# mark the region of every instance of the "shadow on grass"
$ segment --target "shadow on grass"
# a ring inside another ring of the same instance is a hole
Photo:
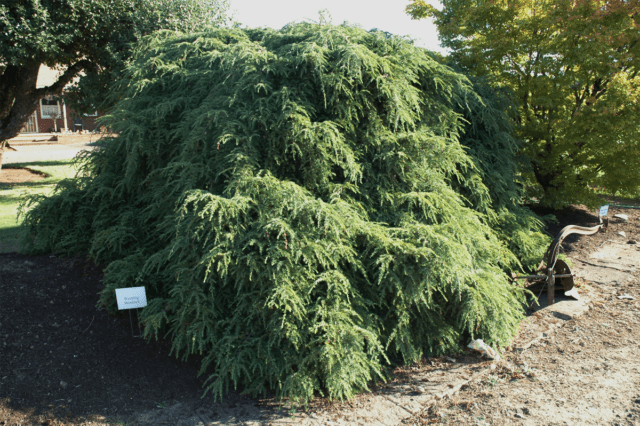
[[[627,197],[617,196],[602,194],[601,197],[605,202],[617,206],[615,205],[634,208],[640,208],[640,197]]]
[[[47,186],[53,186],[63,179],[56,179],[54,180],[52,179],[45,178],[39,181],[34,181],[15,183],[0,183],[0,190],[18,190],[22,188],[32,188],[30,189],[41,188]]]
[[[19,225],[15,225],[17,226],[6,228],[0,229],[0,253],[19,252],[21,248],[20,239],[22,233],[22,229]]]
[[[42,167],[49,166],[60,166],[71,165],[76,161],[73,159],[64,159],[62,160],[52,160],[31,162],[15,163],[6,164],[2,165],[2,169],[17,168]]]
[[[42,195],[41,191],[36,193],[27,193],[11,194],[7,195],[3,194],[0,194],[0,205],[3,204],[8,204],[15,203],[17,204],[21,202],[27,197],[33,195]],[[3,189],[0,185],[0,190]],[[50,185],[53,186],[53,184]]]

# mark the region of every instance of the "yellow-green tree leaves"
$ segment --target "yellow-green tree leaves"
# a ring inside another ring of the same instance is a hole
[[[609,191],[623,194],[636,193],[640,184],[640,159],[637,153],[640,148],[640,115],[638,67],[640,43],[640,3],[636,0],[562,0],[558,1],[508,0],[444,0],[441,11],[420,0],[413,0],[406,10],[413,18],[432,17],[438,27],[443,45],[451,49],[451,56],[458,64],[476,74],[489,76],[494,85],[509,87],[519,107],[516,128],[519,136],[525,141],[524,150],[531,163],[531,171],[526,177],[542,191],[538,194],[547,205],[554,205],[576,202],[595,204],[594,187],[604,187]]]

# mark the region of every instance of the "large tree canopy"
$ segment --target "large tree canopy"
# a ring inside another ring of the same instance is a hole
[[[533,173],[530,181],[538,183],[544,203],[554,205],[574,202],[597,203],[592,187],[606,187],[610,192],[633,193],[640,187],[640,125],[640,79],[638,72],[640,45],[640,2],[636,0],[515,0],[442,0],[443,10],[437,10],[423,0],[413,0],[406,10],[415,18],[434,17],[443,45],[451,49],[451,56],[456,63],[476,74],[490,76],[494,84],[510,88],[519,106],[517,130],[526,143],[525,152],[531,161]]]
[[[98,105],[102,106],[108,86],[121,69],[131,52],[131,43],[159,28],[190,31],[202,29],[208,25],[219,25],[226,22],[228,2],[212,0],[1,0],[0,5],[0,167],[2,163],[2,153],[7,140],[17,135],[35,109],[38,101],[46,95],[59,96],[66,85],[70,83],[82,70],[86,74],[85,81],[81,81],[80,88],[70,100],[78,106],[84,106],[95,110]],[[64,71],[56,82],[48,87],[36,88],[36,82],[41,64],[58,68]]]
[[[414,362],[424,355],[458,350],[460,342],[479,336],[496,345],[508,344],[522,317],[523,290],[509,282],[506,272],[539,261],[548,241],[539,231],[542,222],[520,205],[520,188],[515,184],[517,143],[511,135],[504,99],[479,81],[473,82],[435,60],[429,53],[396,36],[344,26],[297,24],[278,31],[227,29],[184,36],[162,31],[144,39],[121,85],[109,123],[120,134],[87,157],[84,177],[62,183],[52,198],[35,198],[24,220],[31,252],[87,253],[107,265],[101,303],[115,311],[114,288],[146,285],[149,304],[142,313],[146,336],[170,336],[176,355],[204,354],[202,372],[210,375],[209,387],[220,396],[230,383],[241,383],[247,392],[263,392],[271,386],[280,395],[307,401],[317,390],[333,398],[349,397],[380,375],[389,360]]]

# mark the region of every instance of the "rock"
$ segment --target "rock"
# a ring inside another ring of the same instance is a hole
[[[497,361],[499,361],[500,357],[498,353],[492,348],[484,343],[482,339],[478,339],[471,342],[467,347],[474,350],[481,352],[488,357]]]
[[[625,294],[617,296],[618,299],[625,299],[630,300],[634,300],[636,299],[632,296],[628,294]]]
[[[630,240],[626,243],[629,244],[636,244],[638,243],[634,240]]]
[[[567,321],[571,320],[572,318],[571,316],[560,312],[552,312],[553,315],[558,318],[562,320]]]
[[[629,218],[628,215],[624,214],[615,214],[614,217],[617,218],[618,218],[626,222],[630,219]]]
[[[61,388],[66,389],[68,385],[66,382],[62,381],[60,381],[60,387],[63,387]]]
[[[520,418],[520,419],[524,418],[524,415],[520,413],[517,412],[515,415],[516,418]]]
[[[626,237],[626,235],[624,231],[620,231],[619,233],[618,231],[618,235],[623,236],[621,237]]]
[[[570,290],[565,292],[565,296],[571,297],[577,300],[580,300],[580,297],[576,289],[574,288]]]

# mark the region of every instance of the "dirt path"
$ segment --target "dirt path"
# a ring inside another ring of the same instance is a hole
[[[640,282],[636,279],[623,285],[613,287],[601,284],[591,284],[591,301],[589,311],[579,318],[571,320],[522,353],[513,352],[507,353],[507,362],[502,363],[483,380],[471,383],[454,396],[440,402],[408,420],[403,424],[485,425],[640,425],[640,312],[638,303]],[[631,295],[635,300],[617,298],[623,294]]]

